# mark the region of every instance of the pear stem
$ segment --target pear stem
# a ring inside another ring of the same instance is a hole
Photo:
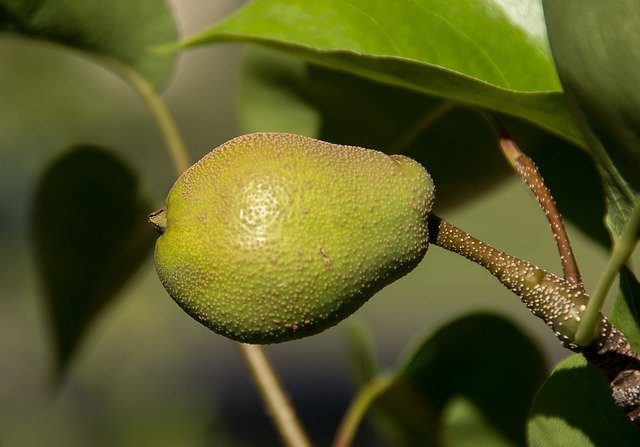
[[[433,214],[428,217],[429,239],[431,243],[456,253],[484,267],[508,289],[518,296],[525,305],[551,328],[564,346],[576,351],[578,347],[575,343],[575,332],[585,310],[588,297],[579,286],[537,267],[526,261],[507,254],[494,248]]]
[[[269,415],[281,438],[285,445],[289,447],[307,447],[311,446],[305,431],[298,418],[269,360],[260,346],[235,342],[241,353],[265,404]],[[165,103],[150,84],[133,70],[117,61],[109,59],[102,60],[110,67],[138,93],[153,115],[163,135],[177,175],[181,175],[190,165],[188,152],[174,120]],[[157,231],[163,232],[166,224],[166,217],[163,208],[149,217],[151,223]]]

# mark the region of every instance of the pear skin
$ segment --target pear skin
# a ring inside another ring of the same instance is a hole
[[[158,276],[171,297],[191,316],[215,332],[237,341],[260,344],[281,342],[316,334],[336,324],[351,314],[382,288],[411,271],[422,259],[428,247],[427,218],[432,208],[434,189],[430,176],[420,164],[403,155],[389,155],[373,150],[329,143],[306,137],[281,133],[255,133],[235,138],[213,150],[181,175],[170,190],[165,207],[150,216],[150,222],[161,234],[156,243],[155,259]]]

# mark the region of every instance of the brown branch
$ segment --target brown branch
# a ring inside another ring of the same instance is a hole
[[[535,315],[543,320],[552,330],[563,346],[573,351],[582,353],[587,360],[602,371],[609,381],[614,400],[634,423],[640,426],[640,357],[623,334],[612,325],[604,315],[599,314],[598,327],[594,341],[588,346],[582,347],[575,342],[575,335],[586,310],[589,297],[579,285],[545,271],[525,261],[498,250],[449,223],[432,213],[428,218],[429,242],[460,255],[484,267],[523,302]]]
[[[503,126],[496,119],[494,125],[499,138],[499,144],[503,153],[516,172],[530,189],[544,213],[550,225],[559,253],[565,280],[580,287],[584,292],[584,287],[579,270],[562,217],[558,210],[551,194],[532,159],[522,152]]]

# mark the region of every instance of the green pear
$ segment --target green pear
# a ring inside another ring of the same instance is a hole
[[[155,259],[158,276],[171,297],[191,316],[217,333],[238,341],[249,343],[275,343],[312,335],[331,327],[351,314],[382,288],[411,271],[422,259],[428,247],[427,219],[432,207],[434,188],[430,176],[418,162],[401,155],[389,155],[369,149],[333,144],[306,137],[281,133],[256,133],[235,138],[210,152],[180,176],[169,192],[165,207],[150,216],[150,222],[161,234],[156,244]]]

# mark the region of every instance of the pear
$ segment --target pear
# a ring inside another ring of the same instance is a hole
[[[255,133],[234,138],[213,150],[181,175],[170,190],[164,207],[150,216],[149,221],[161,234],[156,243],[155,260],[157,273],[166,290],[179,306],[195,319],[217,333],[241,342],[258,344],[282,342],[315,334],[334,325],[351,314],[382,288],[411,271],[422,259],[428,247],[427,218],[432,208],[434,189],[430,176],[420,164],[410,158],[358,147],[333,144],[306,137],[282,133]]]

